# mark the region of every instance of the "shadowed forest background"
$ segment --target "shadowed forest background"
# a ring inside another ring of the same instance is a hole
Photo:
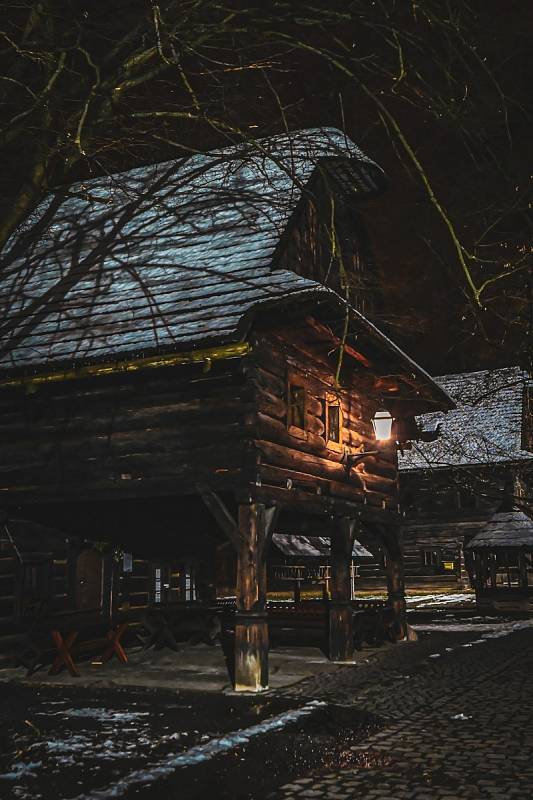
[[[530,262],[531,216],[529,153],[531,134],[531,5],[525,0],[455,0],[320,2],[219,2],[200,0],[95,3],[22,0],[4,4],[0,33],[1,162],[0,187],[0,247],[9,243],[10,236],[49,192],[76,181],[306,127],[333,126],[342,130],[385,169],[390,187],[363,208],[384,296],[376,321],[421,364],[437,374],[517,363],[530,370],[533,307]],[[12,265],[7,246],[0,267],[7,275]]]

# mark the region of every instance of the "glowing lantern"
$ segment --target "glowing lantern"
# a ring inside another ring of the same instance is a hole
[[[372,423],[376,440],[381,441],[389,440],[391,436],[393,419],[389,411],[382,409],[376,412],[372,420]]]

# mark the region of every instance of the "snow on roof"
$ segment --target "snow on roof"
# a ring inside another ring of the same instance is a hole
[[[413,443],[413,449],[398,457],[401,471],[473,465],[484,465],[533,459],[533,453],[522,449],[522,430],[524,414],[524,398],[529,377],[519,366],[500,369],[449,375],[434,378],[435,382],[450,395],[458,408],[445,414],[438,412],[426,415],[419,421],[426,429],[441,425],[441,435],[436,441],[428,443]]]
[[[310,537],[299,535],[273,534],[272,539],[275,546],[285,555],[290,556],[313,557],[330,557],[331,543],[330,537],[326,537],[312,536]],[[353,546],[352,557],[372,557],[372,554],[361,544],[356,540]]]
[[[6,277],[0,285],[0,370],[93,362],[120,355],[137,356],[197,346],[208,341],[236,341],[239,325],[246,312],[261,302],[323,287],[290,271],[272,269],[277,245],[317,164],[333,171],[342,190],[362,194],[378,189],[383,180],[382,170],[339,131],[330,128],[305,130],[223,150],[144,167],[79,183],[46,199],[10,241],[3,255]],[[27,237],[37,229],[40,236]]]
[[[520,547],[524,546],[533,547],[533,521],[525,513],[518,511],[497,512],[489,521],[469,542],[466,546],[468,549]]]

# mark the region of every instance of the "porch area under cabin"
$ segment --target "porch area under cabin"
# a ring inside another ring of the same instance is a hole
[[[0,555],[3,589],[0,647],[3,651],[3,675],[25,673],[33,680],[69,681],[79,677],[83,683],[101,679],[132,685],[154,680],[167,687],[175,675],[176,686],[196,681],[210,689],[235,688],[258,690],[281,685],[356,659],[358,650],[395,641],[402,634],[392,602],[398,603],[401,586],[391,587],[390,602],[359,600],[354,596],[352,546],[346,547],[345,536],[353,542],[353,525],[347,533],[345,518],[328,520],[314,514],[276,513],[276,531],[294,527],[298,516],[304,531],[331,533],[335,550],[327,554],[322,544],[322,561],[327,564],[327,592],[320,587],[313,598],[280,599],[277,591],[269,596],[266,575],[275,571],[276,548],[270,541],[257,560],[257,585],[251,585],[249,559],[245,563],[216,520],[209,503],[219,503],[217,510],[249,520],[251,515],[267,518],[264,504],[238,504],[228,496],[211,494],[207,504],[201,496],[36,506],[23,509],[28,522],[6,520],[2,528]],[[109,650],[113,632],[123,628],[118,648]],[[256,659],[251,666],[243,662],[243,654]],[[30,540],[38,535],[40,553]],[[62,646],[66,657],[57,662]],[[277,533],[286,541],[295,537]],[[251,602],[253,591],[262,593]],[[271,650],[269,679],[269,642]]]

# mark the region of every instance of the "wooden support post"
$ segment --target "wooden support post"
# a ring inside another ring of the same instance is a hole
[[[457,587],[459,590],[463,590],[469,586],[469,578],[466,566],[463,542],[459,541],[457,547]]]
[[[330,583],[331,599],[328,604],[329,610],[329,657],[331,661],[345,663],[354,663],[354,647],[353,614],[351,603],[351,564],[353,545],[355,534],[355,521],[346,517],[337,520],[331,535],[331,578]]]
[[[220,498],[207,487],[199,485],[198,490],[203,500],[237,551],[237,573],[236,590],[234,687],[236,691],[258,692],[268,688],[268,625],[266,607],[267,569],[266,557],[271,538],[274,531],[279,510],[275,505],[268,507],[260,503],[240,503],[237,523]]]
[[[384,542],[386,553],[386,566],[388,601],[394,611],[396,632],[398,639],[405,639],[407,635],[406,609],[403,558],[402,536],[401,529],[388,529]]]
[[[294,603],[296,604],[300,604],[301,602],[301,597],[300,580],[296,579],[295,578],[293,585],[293,591]]]
[[[235,691],[256,691],[268,689],[268,627],[266,607],[266,566],[267,522],[264,504],[240,504],[238,525],[240,537],[240,545],[238,551],[236,596],[237,606],[235,632]]]

